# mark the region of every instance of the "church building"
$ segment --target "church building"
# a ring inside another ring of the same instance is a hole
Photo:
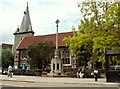
[[[34,36],[34,31],[33,31],[30,17],[28,4],[27,2],[27,6],[25,11],[24,14],[22,22],[20,28],[18,27],[15,32],[14,35],[14,43],[13,48],[14,62],[14,66],[18,68],[21,66],[19,65],[25,64],[26,66],[30,66],[28,62],[29,57],[28,56],[26,51],[29,46],[29,45],[34,44],[36,44],[40,42],[41,41],[52,42],[54,47],[56,46],[56,34],[50,34],[44,35]],[[67,36],[71,36],[71,37],[73,36],[73,32],[65,32],[57,34],[59,35],[58,38],[58,47],[60,51],[60,57],[62,61],[63,65],[63,67],[69,67],[76,68],[76,62],[72,56],[71,55],[68,48],[66,46],[65,41],[64,43],[63,38]]]

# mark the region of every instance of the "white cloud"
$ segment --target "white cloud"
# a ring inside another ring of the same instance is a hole
[[[26,5],[27,1],[29,2],[29,8],[32,25],[33,29],[35,33],[35,35],[39,35],[55,33],[56,31],[56,27],[55,20],[58,19],[60,20],[59,27],[59,32],[71,31],[72,26],[78,27],[77,26],[79,22],[80,16],[79,8],[77,8],[77,2],[80,2],[81,0],[47,0],[1,0],[0,3],[0,22],[0,31],[3,35],[2,34],[2,38],[1,42],[13,43],[13,34],[15,31],[18,24],[20,27],[22,19],[24,10],[26,9]]]

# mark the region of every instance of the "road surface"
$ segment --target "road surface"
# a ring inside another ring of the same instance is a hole
[[[5,76],[3,76],[1,80],[2,80],[2,84],[3,88],[1,89],[7,89],[5,88],[9,89],[10,87],[14,87],[11,89],[14,89],[16,87],[20,87],[22,89],[35,89],[33,88],[37,89],[39,86],[39,89],[58,89],[56,88],[61,89],[68,89],[66,88],[71,89],[119,89],[118,86],[119,88],[119,84],[117,83],[106,83],[104,79],[99,79],[98,82],[95,82],[94,79],[85,79],[69,78],[56,78],[46,77],[42,77],[26,76],[13,76],[13,78],[9,78]],[[53,88],[50,88],[51,87]]]

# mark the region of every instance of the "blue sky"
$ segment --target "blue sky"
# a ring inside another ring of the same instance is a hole
[[[28,1],[29,6],[29,10],[32,24],[33,31],[35,32],[35,35],[40,35],[51,34],[56,32],[56,26],[55,22],[57,18],[58,19],[60,20],[59,27],[59,32],[65,32],[72,31],[72,26],[74,26],[77,28],[80,21],[81,16],[80,13],[79,9],[77,6],[77,2],[81,2],[82,0],[0,0],[0,33],[2,33],[1,37],[0,44],[3,43],[8,43],[13,44],[14,42],[14,36],[13,34],[17,28],[17,27],[21,25],[22,19],[24,14],[22,13],[24,12],[26,8],[27,2]]]

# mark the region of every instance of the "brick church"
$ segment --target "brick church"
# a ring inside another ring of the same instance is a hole
[[[24,14],[21,24],[20,28],[18,27],[15,32],[14,35],[14,43],[13,48],[14,62],[14,66],[18,68],[21,66],[19,65],[25,64],[26,66],[30,66],[28,62],[29,57],[28,56],[26,51],[29,45],[34,44],[36,44],[40,42],[41,41],[52,42],[55,48],[56,44],[55,45],[56,41],[56,34],[51,34],[36,36],[34,36],[34,31],[33,31],[31,22],[29,10],[28,4],[27,2],[27,6],[25,11]],[[59,35],[58,38],[58,47],[60,51],[60,57],[63,63],[63,67],[69,67],[76,68],[76,62],[72,56],[71,55],[68,48],[66,46],[64,41],[63,40],[64,37],[69,36],[73,36],[73,33],[71,32],[66,32],[62,33],[57,34]]]

